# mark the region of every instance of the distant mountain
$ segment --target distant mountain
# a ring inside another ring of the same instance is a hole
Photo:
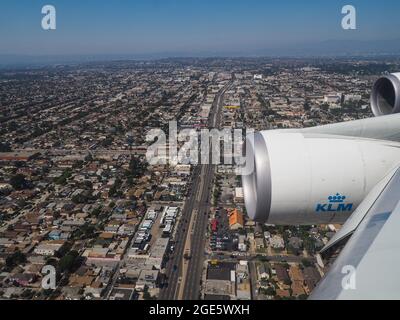
[[[0,68],[9,67],[28,67],[33,66],[37,67],[50,65],[83,63],[87,62],[100,61],[127,60],[138,59],[146,59],[146,55],[136,57],[132,55],[110,55],[104,54],[82,55],[0,55]]]
[[[265,49],[263,54],[270,55],[287,55],[294,56],[292,55],[317,56],[333,56],[356,55],[396,55],[400,54],[400,39],[394,40],[378,40],[370,41],[348,40],[330,40],[318,42],[303,43],[303,44],[285,46],[278,48]]]
[[[97,61],[130,60],[148,60],[175,57],[244,57],[267,56],[326,56],[351,56],[396,55],[400,55],[400,38],[393,40],[376,40],[370,41],[348,40],[329,40],[325,41],[296,44],[252,50],[238,47],[236,51],[213,51],[167,52],[135,54],[111,54],[73,55],[0,55],[0,68],[15,66],[21,67],[28,66],[36,66],[77,63]]]

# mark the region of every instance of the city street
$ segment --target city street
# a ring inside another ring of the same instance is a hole
[[[176,299],[179,291],[180,286],[184,285],[183,296],[183,300],[192,299],[198,299],[200,292],[200,282],[203,266],[205,246],[205,237],[208,221],[208,214],[210,207],[211,188],[215,169],[215,165],[210,164],[206,165],[201,165],[195,168],[196,171],[193,176],[192,190],[186,202],[182,211],[181,223],[179,226],[181,232],[177,233],[175,252],[168,264],[166,273],[168,286],[160,291],[160,299]],[[185,241],[190,228],[190,219],[191,215],[196,209],[198,214],[190,240],[190,252],[192,253],[188,264],[188,271],[184,280],[182,277],[182,259],[184,259]],[[218,122],[223,102],[223,95],[232,83],[230,82],[216,96],[210,116],[210,128],[218,127]]]

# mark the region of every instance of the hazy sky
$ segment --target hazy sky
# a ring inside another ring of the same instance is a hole
[[[0,54],[44,54],[126,54],[179,53],[196,54],[226,52],[242,52],[253,54],[270,48],[329,40],[367,40],[400,39],[400,0],[346,0],[282,0],[276,1],[258,0],[85,0],[0,0]],[[41,27],[41,7],[47,4],[53,4],[57,10],[57,31],[44,31]],[[342,30],[341,25],[341,7],[347,4],[353,4],[357,10],[357,30]]]

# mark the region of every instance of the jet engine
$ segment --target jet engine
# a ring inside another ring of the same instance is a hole
[[[375,116],[379,116],[391,114],[400,112],[400,73],[392,73],[384,76],[378,79],[375,83],[372,91],[371,100],[371,105],[372,111]]]
[[[246,141],[247,146],[246,165],[252,169],[242,176],[245,203],[248,216],[255,221],[283,225],[341,223],[345,221],[374,186],[400,162],[400,143],[354,137],[285,130],[264,131],[248,137]]]

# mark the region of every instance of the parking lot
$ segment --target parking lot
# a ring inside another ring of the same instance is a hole
[[[215,212],[214,217],[211,223],[210,245],[210,249],[214,251],[236,251],[237,247],[237,237],[235,231],[230,230],[229,225],[228,213],[226,209],[217,208]]]

